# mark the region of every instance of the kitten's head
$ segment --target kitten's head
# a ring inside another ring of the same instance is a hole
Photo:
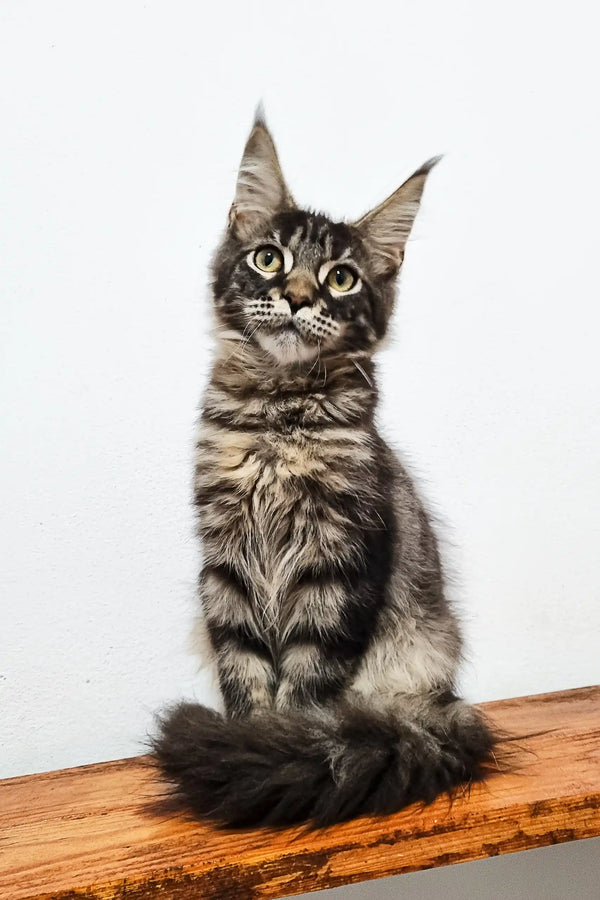
[[[354,223],[335,223],[326,216],[297,208],[285,182],[271,135],[259,115],[245,147],[227,229],[213,265],[215,308],[222,335],[247,342],[246,346],[259,348],[280,365],[314,360],[316,356],[372,352],[386,331],[394,300],[396,278],[402,263],[406,244],[418,209],[427,176],[437,159],[428,161],[385,201]]]

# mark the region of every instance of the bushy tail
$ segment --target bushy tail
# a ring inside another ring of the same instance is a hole
[[[459,700],[427,706],[421,713],[391,712],[380,713],[353,707],[337,710],[335,715],[323,712],[264,712],[245,719],[227,719],[215,711],[196,704],[183,703],[171,710],[161,721],[159,735],[153,740],[153,748],[163,772],[174,783],[176,793],[200,818],[209,818],[230,827],[275,826],[310,821],[317,826],[328,825],[364,814],[390,814],[415,801],[431,802],[438,794],[484,777],[495,739],[478,711]]]

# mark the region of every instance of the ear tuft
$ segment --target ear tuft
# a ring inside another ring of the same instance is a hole
[[[278,158],[273,139],[266,124],[263,106],[259,104],[256,110],[254,124],[244,150],[239,170],[235,197],[229,214],[229,226],[241,239],[246,240],[262,227],[274,215],[281,210],[294,207],[294,202],[285,182]]]
[[[437,155],[426,162],[390,196],[379,205],[354,223],[371,254],[377,274],[388,276],[396,275],[402,263],[406,244],[419,208],[425,184],[429,173],[442,157]]]
[[[255,109],[253,127],[260,125],[267,129],[266,115],[263,101],[261,99],[257,104]]]
[[[418,175],[422,175],[427,176],[432,169],[442,160],[443,156],[442,154],[433,157],[428,160],[417,170],[412,174],[411,179]]]

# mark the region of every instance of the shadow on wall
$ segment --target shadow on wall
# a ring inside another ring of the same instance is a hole
[[[433,900],[442,897],[446,900],[566,900],[596,900],[600,895],[600,837],[586,840],[539,849],[437,869],[301,895],[307,900],[399,900]]]

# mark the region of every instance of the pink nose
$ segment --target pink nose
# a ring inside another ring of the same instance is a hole
[[[288,290],[284,296],[288,302],[293,312],[312,304],[312,297],[306,293],[296,293],[298,292]]]

